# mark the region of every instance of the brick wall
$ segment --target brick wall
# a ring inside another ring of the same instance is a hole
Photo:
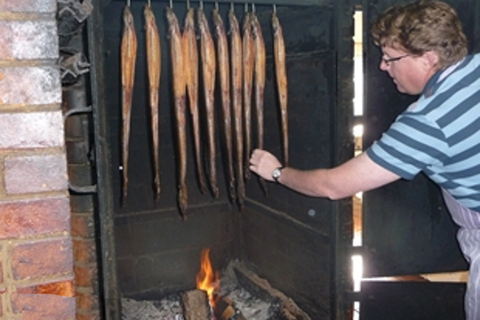
[[[17,0],[13,1],[0,1],[0,319],[75,319],[76,305],[74,295],[73,249],[70,231],[70,211],[64,131],[61,108],[61,85],[58,64],[58,39],[56,27],[56,0]]]
[[[95,212],[95,194],[72,192],[70,196],[71,220],[71,231],[73,242],[74,269],[76,286],[77,320],[97,320],[101,318],[100,314],[98,264],[96,239],[97,222],[94,216]],[[89,151],[91,147],[90,142],[89,126],[91,122],[91,115],[81,113],[69,117],[65,124],[65,132],[69,178],[70,183],[80,188],[88,187],[94,184],[92,177],[93,171]],[[62,109],[66,112],[76,108],[82,108],[86,107],[85,91],[83,79],[74,85],[63,88],[63,104]]]

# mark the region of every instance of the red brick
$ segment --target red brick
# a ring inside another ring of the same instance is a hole
[[[53,66],[25,67],[4,67],[0,68],[0,104],[27,104],[31,105],[46,104],[61,104],[61,92],[60,73],[58,67]]]
[[[69,209],[69,203],[67,198],[45,198],[47,199],[28,200],[18,201],[0,202],[0,239],[19,237],[26,237],[30,236],[69,231]]]
[[[70,280],[52,283],[48,283],[29,286],[23,287],[18,287],[17,285],[16,291],[20,294],[52,294],[67,297],[75,297],[75,292],[74,287],[73,280],[74,279]]]
[[[56,23],[53,19],[49,21],[45,20],[31,21],[0,21],[0,44],[10,49],[5,50],[0,50],[0,59],[5,60],[14,59],[19,60],[48,59],[58,59],[58,44],[56,30]]]
[[[60,320],[75,319],[75,298],[69,297],[64,297],[56,295],[44,294],[16,294],[12,296],[12,308],[14,313],[23,315],[23,320],[30,320],[51,319]]]
[[[90,293],[84,293],[77,291],[76,300],[78,309],[84,311],[82,312],[86,312],[94,310],[99,310],[99,297]]]
[[[50,283],[38,285],[37,291],[41,294],[53,294],[66,297],[75,297],[75,290],[74,286],[73,279],[71,280],[58,282],[54,283]]]
[[[87,287],[91,288],[96,286],[98,279],[97,271],[97,267],[94,265],[86,265],[80,266],[78,265],[74,267],[75,279],[76,285],[80,287]]]
[[[52,13],[56,11],[56,0],[44,0],[40,1],[36,0],[14,0],[16,1],[8,0],[0,0],[0,11],[20,12],[37,13]]]
[[[65,154],[59,155],[41,155],[10,157],[6,157],[4,162],[5,176],[5,185],[7,194],[18,194],[38,192],[67,190],[68,186],[66,170],[67,166],[65,156]]]
[[[82,239],[80,240],[74,240],[73,243],[74,261],[77,263],[92,263],[96,262],[96,245],[94,239]]]
[[[72,237],[93,238],[95,234],[95,224],[94,219],[92,215],[78,214],[72,214],[71,219],[71,233]]]
[[[12,249],[12,273],[15,280],[32,279],[46,276],[63,275],[71,273],[73,264],[72,249],[72,244],[69,238],[38,241],[33,241],[16,245]]]
[[[65,145],[63,134],[63,120],[61,110],[53,112],[17,113],[8,113],[0,114],[0,128],[2,128],[2,134],[0,140],[0,149],[5,148],[14,148],[18,149],[31,148],[61,147]]]

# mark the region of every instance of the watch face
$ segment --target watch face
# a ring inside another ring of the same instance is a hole
[[[281,170],[279,168],[275,169],[272,173],[272,175],[274,179],[278,179],[279,178],[281,174]]]

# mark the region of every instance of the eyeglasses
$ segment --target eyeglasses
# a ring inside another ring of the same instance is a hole
[[[387,65],[385,66],[390,66],[390,63],[398,61],[409,56],[411,56],[411,54],[407,54],[397,57],[387,59],[383,58],[382,57],[382,61]]]

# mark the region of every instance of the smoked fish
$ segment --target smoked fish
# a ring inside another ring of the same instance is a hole
[[[230,8],[228,16],[230,28],[230,37],[231,43],[230,48],[232,88],[232,106],[234,117],[234,128],[236,145],[237,177],[237,200],[240,208],[243,208],[245,196],[245,187],[243,169],[243,154],[244,150],[243,145],[242,96],[242,68],[243,64],[242,49],[242,43],[239,25],[236,17],[234,11]]]
[[[256,117],[257,137],[257,148],[263,149],[264,141],[264,91],[266,79],[266,51],[261,26],[256,15],[252,11],[251,16],[252,31],[254,40],[255,53],[254,74],[254,89]],[[267,186],[265,180],[259,177],[259,182],[265,194],[267,194]]]
[[[243,52],[243,104],[245,139],[244,165],[245,167],[244,171],[246,180],[250,178],[249,159],[252,147],[251,146],[251,124],[252,118],[251,114],[252,100],[252,92],[254,68],[255,56],[255,46],[252,32],[251,21],[251,13],[246,12],[244,17],[243,26],[242,48]]]
[[[207,19],[203,9],[199,8],[197,12],[198,23],[200,32],[200,53],[202,65],[203,86],[207,121],[208,143],[208,159],[209,179],[212,192],[215,198],[218,198],[219,194],[219,190],[217,186],[216,156],[215,135],[215,121],[214,98],[215,80],[216,64],[215,49],[212,37],[209,28]]]
[[[137,51],[137,40],[135,30],[133,17],[129,6],[126,6],[123,14],[123,32],[121,46],[121,71],[122,93],[122,155],[123,177],[123,196],[122,201],[124,205],[126,202],[128,186],[128,168],[129,146],[130,131],[132,102],[134,82],[135,72],[135,66]]]
[[[159,199],[161,190],[159,160],[159,111],[159,87],[161,68],[161,46],[155,16],[149,5],[146,5],[144,11],[146,27],[146,46],[149,88],[149,102],[151,114],[152,142],[153,141],[154,180],[157,202]]]
[[[207,192],[206,182],[202,158],[201,137],[200,122],[198,104],[198,68],[199,68],[197,40],[196,39],[194,19],[194,8],[189,8],[186,15],[184,29],[182,37],[182,43],[184,55],[184,62],[187,90],[189,102],[189,108],[193,126],[194,146],[196,165],[199,185],[201,193],[204,194]]]
[[[179,165],[178,174],[178,187],[179,191],[178,196],[178,201],[181,214],[184,219],[186,218],[186,213],[188,198],[186,182],[187,158],[186,116],[186,82],[184,70],[184,63],[182,47],[182,38],[177,18],[171,8],[167,6],[166,13],[169,27],[170,47],[170,51],[172,68],[174,99],[174,111],[176,120],[176,124],[178,144],[178,161]]]
[[[231,106],[230,85],[230,69],[228,46],[226,33],[223,21],[217,9],[213,9],[212,13],[212,17],[215,28],[215,32],[217,40],[217,57],[218,63],[219,85],[221,92],[221,99],[223,122],[224,135],[225,143],[229,189],[229,194],[232,201],[236,200],[235,181],[235,174],[233,168],[233,158]]]
[[[288,158],[289,151],[288,118],[288,112],[287,108],[288,98],[287,85],[286,62],[285,46],[282,28],[275,11],[272,15],[272,22],[274,45],[274,52],[273,52],[275,64],[275,71],[278,96],[280,106],[282,138],[283,142],[283,162],[284,166],[288,166],[289,159]]]

